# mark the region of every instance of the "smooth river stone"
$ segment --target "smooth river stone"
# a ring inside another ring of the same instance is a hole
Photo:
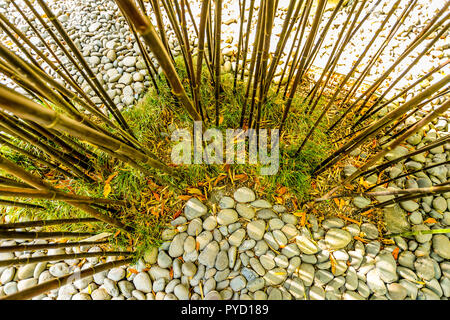
[[[338,250],[344,248],[349,244],[352,239],[352,235],[347,231],[345,230],[332,228],[326,233],[325,237],[325,241],[331,249],[336,250]]]
[[[254,201],[256,197],[254,192],[250,189],[246,187],[242,187],[242,188],[237,189],[233,195],[235,200],[242,203],[245,203]]]
[[[299,248],[303,253],[308,254],[314,254],[318,252],[318,246],[310,239],[303,235],[300,235],[296,237],[296,243]]]
[[[237,212],[233,209],[224,209],[220,211],[217,216],[217,222],[221,225],[228,225],[233,223],[237,221],[238,220],[238,216]]]
[[[206,266],[211,268],[214,267],[216,258],[219,252],[219,246],[217,242],[215,241],[211,241],[199,255],[198,260],[200,263]]]
[[[188,220],[192,220],[196,218],[200,217],[207,213],[207,207],[201,202],[196,198],[190,198],[186,203],[186,205],[184,211],[185,216]]]
[[[252,221],[247,224],[247,233],[250,238],[253,239],[257,241],[262,239],[264,235],[265,231],[266,223],[262,220],[254,220],[256,221]]]
[[[270,285],[274,286],[278,285],[282,283],[286,280],[287,276],[287,271],[281,268],[274,268],[266,273],[263,278],[269,286]]]

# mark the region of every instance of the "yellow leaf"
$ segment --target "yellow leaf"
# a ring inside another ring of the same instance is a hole
[[[397,247],[393,250],[392,254],[395,260],[399,259],[398,258],[399,252],[399,247]]]
[[[302,211],[299,211],[295,212],[292,214],[298,217],[302,217],[303,216],[303,212]]]
[[[284,187],[280,187],[277,191],[276,190],[277,194],[282,195],[286,193],[287,189],[287,188],[283,186]]]
[[[330,256],[331,269],[331,271],[334,275],[336,272],[336,261],[333,255],[332,256],[331,252],[329,258]]]
[[[245,174],[237,174],[236,176],[235,174],[234,180],[239,180],[246,179],[247,177],[247,175]]]
[[[105,184],[103,194],[105,198],[107,198],[111,191],[112,190],[110,184],[108,183],[109,184]]]
[[[199,189],[191,187],[192,188],[188,188],[187,191],[188,193],[192,194],[203,195],[201,191]]]
[[[429,224],[433,224],[438,222],[433,218],[429,218],[425,220],[424,223]]]
[[[118,172],[114,172],[116,173],[111,174],[107,179],[105,182],[105,184],[109,184],[116,175],[117,177]]]
[[[342,209],[343,208],[345,204],[345,200],[341,198],[340,200],[339,209]]]
[[[337,206],[339,207],[340,206],[340,202],[338,198],[335,198],[333,199]]]

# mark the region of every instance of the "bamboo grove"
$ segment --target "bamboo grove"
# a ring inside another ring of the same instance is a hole
[[[234,91],[240,83],[245,90],[237,126],[259,130],[263,126],[269,95],[275,94],[282,99],[283,106],[277,128],[282,132],[290,116],[293,100],[303,85],[310,84],[308,91],[302,99],[308,106],[307,115],[321,108],[319,117],[297,144],[293,157],[300,154],[330,112],[341,111],[335,121],[328,125],[327,133],[338,145],[315,169],[314,176],[320,176],[357,148],[390,133],[388,139],[376,145],[373,155],[355,172],[314,201],[318,202],[339,197],[350,197],[361,194],[371,197],[381,194],[370,190],[375,186],[357,193],[340,192],[343,186],[382,170],[409,157],[450,142],[447,135],[403,157],[383,163],[383,157],[413,134],[448,110],[450,102],[446,100],[424,115],[420,111],[429,103],[448,96],[450,75],[446,75],[404,102],[398,102],[425,80],[430,79],[448,67],[448,61],[434,68],[392,98],[387,99],[388,95],[440,38],[448,35],[450,1],[445,1],[440,9],[388,68],[366,87],[365,81],[382,53],[394,38],[406,18],[413,11],[418,0],[409,0],[403,10],[399,9],[400,0],[390,3],[379,29],[361,50],[357,60],[346,75],[336,78],[336,69],[351,41],[380,3],[376,1],[366,15],[362,16],[367,0],[338,1],[328,20],[324,18],[327,0],[290,0],[278,35],[273,34],[274,21],[278,8],[278,0],[240,0],[238,47],[233,75]],[[162,175],[170,176],[176,183],[185,177],[182,169],[172,167],[144,148],[60,22],[44,0],[11,0],[11,4],[45,46],[43,50],[34,45],[25,34],[0,13],[0,28],[13,44],[15,50],[0,42],[0,72],[24,90],[19,92],[0,83],[0,144],[43,168],[53,171],[55,179],[80,179],[89,184],[98,184],[93,160],[103,153],[131,166],[159,183]],[[220,115],[226,111],[221,104],[221,50],[222,0],[200,0],[200,18],[194,18],[188,0],[115,0],[135,39],[153,85],[157,91],[159,75],[153,57],[162,71],[180,112],[186,112],[193,121],[200,121],[207,127],[218,126]],[[89,233],[18,231],[41,226],[93,222],[105,223],[124,232],[133,232],[133,222],[121,220],[114,212],[129,205],[126,201],[89,197],[61,191],[38,171],[32,172],[0,154],[0,196],[18,200],[1,200],[0,205],[39,209],[38,205],[20,199],[45,199],[64,202],[86,213],[90,218],[65,219],[0,225],[0,239],[33,239],[84,238],[94,236]],[[344,9],[348,12],[346,19],[339,27],[338,39],[331,47],[325,66],[312,77],[313,67],[335,16]],[[180,46],[188,81],[179,77],[166,34],[167,24],[172,29]],[[121,256],[126,258],[78,272],[78,278],[131,262],[131,253],[104,250],[96,256]],[[399,195],[395,202],[449,191],[448,183],[433,188],[381,193]],[[203,66],[207,71],[208,82],[214,87],[214,110],[201,104],[200,94]],[[18,293],[13,298],[27,299],[67,283],[69,276]],[[0,247],[0,252],[10,252],[76,246],[83,242],[78,241],[43,245],[24,245]],[[96,105],[62,62],[66,60],[72,64],[100,100],[102,105]],[[188,23],[194,25],[197,47],[195,60],[187,27]],[[44,39],[42,29],[47,32],[64,55],[59,57]],[[413,54],[414,60],[400,75],[394,75],[394,69]],[[390,18],[396,20],[381,44],[376,41]],[[2,266],[37,262],[35,258],[0,261]],[[397,108],[381,117],[375,117],[385,107],[397,101]],[[47,257],[48,261],[65,258],[88,257],[88,252],[65,257]],[[406,119],[412,115],[421,116],[419,121],[405,126]],[[276,72],[281,69],[283,81],[274,82]],[[105,244],[100,241],[84,241],[85,245]],[[324,95],[327,100],[322,107],[318,101]],[[374,207],[383,207],[391,203],[377,203]],[[393,179],[377,182],[379,186]],[[256,27],[253,31],[250,26],[256,22]]]

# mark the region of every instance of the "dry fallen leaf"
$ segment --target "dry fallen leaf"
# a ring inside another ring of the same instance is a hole
[[[433,218],[429,218],[425,220],[424,219],[424,223],[429,224],[433,224],[438,222]]]
[[[190,187],[191,188],[187,188],[187,192],[191,194],[194,194],[202,196],[203,195],[201,191],[202,190],[200,190],[196,188]]]
[[[399,247],[397,247],[393,250],[392,254],[395,260],[396,260],[398,259],[399,251],[400,250]]]
[[[109,194],[110,194],[112,189],[110,184],[108,182],[106,185],[105,183],[103,194],[104,197],[107,198]]]

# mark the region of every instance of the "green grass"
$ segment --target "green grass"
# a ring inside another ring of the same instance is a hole
[[[320,114],[316,111],[310,116],[306,115],[307,106],[302,103],[303,98],[302,94],[297,94],[293,101],[291,109],[284,128],[280,150],[281,156],[279,173],[273,176],[261,176],[260,180],[265,187],[265,192],[270,195],[280,186],[285,186],[291,189],[298,198],[302,199],[307,198],[309,188],[311,183],[310,178],[312,170],[325,156],[331,147],[324,133],[324,124],[320,125],[298,157],[294,158],[293,155],[312,125]],[[176,105],[164,80],[159,80],[158,85],[161,92],[158,96],[153,88],[148,92],[136,107],[128,110],[125,114],[127,121],[131,121],[131,125],[140,141],[144,141],[148,147],[165,161],[170,162],[170,152],[174,144],[170,139],[171,130],[178,128],[192,128],[192,122],[186,112]],[[220,96],[221,112],[219,129],[223,130],[223,137],[227,128],[238,128],[241,115],[241,107],[244,100],[246,83],[238,81],[237,91],[233,93],[233,73],[226,73],[221,76],[221,84],[223,91]],[[262,110],[262,128],[278,128],[284,105],[284,101],[271,92]],[[180,185],[184,187],[191,185],[208,177],[224,173],[222,165],[187,165],[181,167],[186,173],[186,181]],[[215,116],[215,107],[214,90],[209,81],[209,74],[205,67],[203,71],[201,90],[201,104],[206,108],[211,120],[208,125],[214,128]],[[262,165],[247,165],[233,165],[237,173],[244,172],[257,176]],[[178,69],[181,77],[187,76],[182,64],[178,60]],[[321,98],[316,109],[320,110],[324,102]],[[189,88],[186,84],[186,92],[190,94]],[[248,106],[246,114],[248,115],[250,106]]]

